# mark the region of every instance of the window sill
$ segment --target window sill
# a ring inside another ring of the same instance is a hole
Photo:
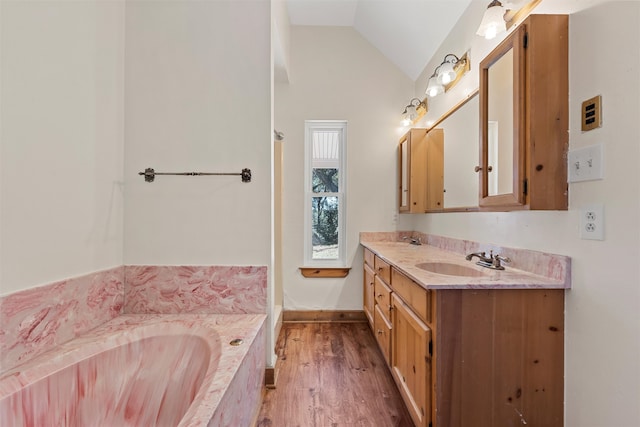
[[[342,278],[347,276],[351,268],[349,267],[300,267],[301,274],[307,278]]]

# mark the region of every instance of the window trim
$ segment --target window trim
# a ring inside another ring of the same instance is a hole
[[[346,267],[346,196],[347,192],[346,167],[347,120],[305,120],[305,130],[304,153],[305,157],[304,172],[304,265],[320,267]],[[319,259],[313,259],[312,240],[312,216],[311,199],[318,194],[312,192],[312,164],[313,142],[312,135],[314,130],[337,130],[341,132],[339,170],[338,174],[339,189],[338,193],[319,193],[338,196],[338,258],[329,260]]]

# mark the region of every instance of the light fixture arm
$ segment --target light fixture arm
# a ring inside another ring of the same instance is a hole
[[[410,101],[410,105],[412,105],[416,107],[418,107],[422,104],[424,104],[424,102],[417,98],[412,98]],[[414,101],[417,101],[417,104],[414,104]]]
[[[441,65],[448,62],[449,63],[456,64],[461,61],[460,60],[455,54],[447,54],[444,58],[442,63]]]
[[[419,100],[421,99],[416,98],[412,98],[410,101],[410,102],[405,108],[402,114],[406,114],[408,111],[407,109],[412,107],[415,108],[422,106],[424,107],[425,105],[424,101]],[[418,103],[413,103],[416,102]]]
[[[433,73],[430,77],[430,78],[434,78],[437,77],[442,64],[440,64],[440,65],[436,67]]]

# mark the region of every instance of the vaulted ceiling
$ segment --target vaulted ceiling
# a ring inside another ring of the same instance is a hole
[[[408,76],[413,80],[417,78],[471,1],[483,1],[488,3],[488,0],[287,0],[290,25],[351,26]]]

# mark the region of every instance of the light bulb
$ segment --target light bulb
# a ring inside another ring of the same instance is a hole
[[[454,64],[450,62],[444,62],[440,67],[438,74],[438,82],[443,85],[446,85],[452,82],[456,77],[456,73],[454,69]]]
[[[489,40],[495,38],[497,34],[497,26],[495,25],[491,25],[487,27],[485,33],[485,39]]]
[[[439,94],[444,92],[444,87],[437,81],[437,77],[434,76],[429,79],[428,84],[426,91],[427,96],[432,98],[433,97],[437,96]]]

